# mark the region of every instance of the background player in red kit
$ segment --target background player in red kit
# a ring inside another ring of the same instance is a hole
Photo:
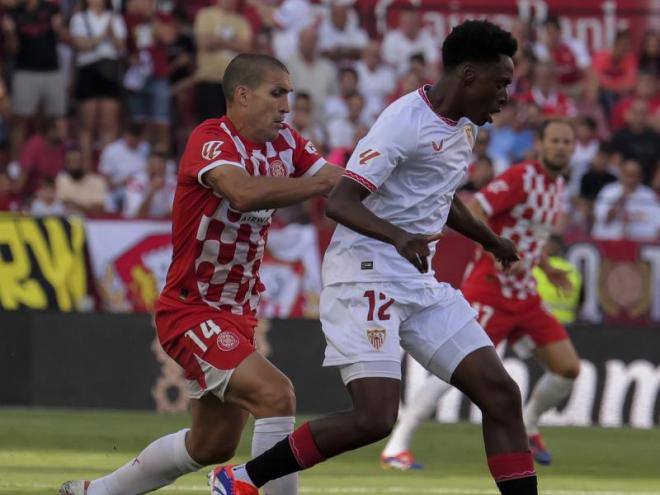
[[[223,80],[228,108],[226,117],[205,121],[192,132],[181,160],[173,212],[173,257],[166,283],[156,306],[156,321],[159,339],[164,349],[184,368],[192,404],[192,427],[155,440],[133,460],[109,475],[93,481],[66,482],[59,492],[64,495],[130,495],[148,492],[171,483],[178,477],[207,465],[222,462],[232,458],[249,412],[256,418],[253,453],[257,454],[269,448],[294,430],[295,396],[290,380],[254,349],[255,310],[264,285],[259,281],[259,269],[274,209],[328,193],[344,171],[328,164],[312,145],[282,121],[289,108],[287,98],[292,89],[289,73],[283,64],[270,56],[240,54],[227,67]],[[289,476],[275,481],[267,488],[271,495],[291,494],[297,491],[297,477]]]
[[[545,309],[537,292],[532,269],[539,264],[559,290],[569,284],[564,271],[551,268],[542,257],[542,250],[560,213],[563,195],[564,182],[561,175],[566,169],[573,151],[575,139],[573,128],[563,120],[548,120],[541,126],[537,145],[540,160],[513,166],[480,191],[468,205],[474,216],[488,222],[493,231],[514,241],[521,259],[506,273],[491,256],[480,250],[474,267],[462,285],[464,296],[479,314],[479,320],[496,346],[505,339],[521,357],[535,356],[547,370],[533,391],[523,413],[532,451],[537,461],[549,465],[551,458],[538,431],[539,416],[544,412],[557,405],[568,396],[579,373],[579,358],[563,326]],[[401,469],[421,468],[409,451],[411,436],[419,424],[431,414],[440,398],[451,386],[430,376],[410,401],[381,456],[383,466]]]

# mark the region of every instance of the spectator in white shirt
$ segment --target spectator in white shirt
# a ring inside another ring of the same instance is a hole
[[[330,121],[328,125],[328,140],[330,149],[341,148],[352,148],[357,140],[355,138],[357,134],[364,135],[362,130],[369,127],[369,123],[363,120],[364,100],[363,96],[358,93],[354,93],[346,99],[347,107],[347,113],[345,117],[337,117]]]
[[[64,204],[56,198],[55,188],[55,184],[53,179],[49,177],[43,179],[35,193],[35,198],[32,200],[29,211],[32,216],[63,216],[67,213]]]
[[[600,192],[596,200],[594,211],[595,221],[592,233],[594,238],[602,240],[612,240],[627,239],[639,241],[653,241],[658,239],[660,224],[660,204],[654,191],[649,187],[642,184],[643,173],[641,165],[636,160],[627,160],[622,164],[619,181],[606,185]]]
[[[570,163],[569,193],[571,197],[579,196],[580,192],[580,186],[582,178],[589,168],[590,164],[593,160],[599,149],[600,144],[597,135],[597,124],[595,120],[588,116],[582,116],[577,118],[575,123],[576,139],[576,145]]]
[[[439,50],[440,44],[434,37],[428,29],[422,27],[420,14],[417,9],[411,7],[400,11],[398,28],[387,32],[384,38],[382,48],[382,58],[396,70],[399,77],[408,71],[410,58],[414,54],[421,53],[433,72],[437,72],[440,56]]]
[[[310,95],[304,92],[297,91],[295,94],[293,104],[291,108],[291,112],[286,116],[286,121],[300,133],[305,138],[311,141],[318,150],[322,153],[325,148],[325,134],[322,127],[315,122],[313,111],[313,105]]]
[[[358,75],[358,89],[368,102],[367,107],[376,111],[377,115],[373,116],[374,120],[386,105],[386,101],[395,88],[396,78],[393,69],[383,63],[381,56],[381,47],[379,41],[370,41],[363,50],[362,57],[355,65],[355,69]]]
[[[284,61],[295,54],[298,43],[298,36],[301,31],[312,26],[317,26],[319,21],[318,15],[308,0],[284,0],[276,2],[276,6],[269,5],[262,0],[248,0],[247,4],[255,8],[263,23],[273,30],[272,40],[274,56]]]
[[[353,0],[331,0],[328,10],[319,28],[320,48],[322,55],[336,62],[347,61],[358,59],[368,42],[368,37],[366,33],[359,25],[357,14],[352,8]]]
[[[329,122],[335,119],[347,118],[349,114],[349,98],[356,93],[359,93],[358,89],[359,79],[356,70],[351,67],[343,67],[339,73],[339,89],[338,94],[330,97],[326,100],[324,116],[324,122]],[[361,117],[364,122],[370,125],[374,122],[381,109],[377,106],[373,107],[375,101],[363,99],[363,108]]]
[[[333,64],[327,60],[318,56],[318,32],[313,28],[308,28],[301,31],[299,36],[300,40],[298,50],[286,63],[293,84],[297,91],[301,91],[310,95],[315,109],[315,114],[318,118],[322,116],[325,102],[334,91],[336,86],[337,72]]]
[[[126,199],[124,204],[123,215],[128,218],[138,217],[159,218],[170,218],[176,185],[176,177],[172,174],[168,174],[168,164],[169,158],[166,153],[154,151],[149,156],[146,172],[139,173],[130,180],[127,186]]]
[[[145,170],[149,147],[148,143],[143,138],[143,128],[142,124],[132,123],[127,126],[123,137],[105,147],[100,158],[99,170],[108,180],[110,191],[108,198],[107,210],[111,212],[122,212],[126,185],[133,176]]]

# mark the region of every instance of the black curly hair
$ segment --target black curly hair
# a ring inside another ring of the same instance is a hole
[[[500,55],[511,57],[516,53],[518,45],[514,37],[507,31],[490,22],[483,20],[468,20],[453,28],[442,45],[442,52],[443,64],[446,69],[452,69],[465,62],[471,61],[476,62],[494,62],[498,60]]]

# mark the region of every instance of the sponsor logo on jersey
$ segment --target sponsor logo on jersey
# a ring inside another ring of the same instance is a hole
[[[311,141],[307,141],[306,146],[305,144],[305,149],[308,153],[313,154],[314,154],[318,153],[317,149]]]
[[[204,143],[201,151],[201,155],[204,160],[212,160],[219,156],[221,152],[221,147],[224,141],[209,141]]]
[[[370,329],[367,329],[366,334],[367,332],[367,337],[370,343],[375,350],[380,350],[385,343],[386,335],[386,330],[382,328],[374,328]]]
[[[239,343],[239,338],[231,331],[222,331],[217,338],[217,344],[220,350],[225,351],[230,351],[238,347]]]
[[[285,166],[281,160],[276,160],[269,163],[270,173],[271,177],[283,177],[287,176],[287,171]]]
[[[471,125],[467,124],[464,128],[468,144],[469,144],[470,148],[473,148],[474,144],[474,140],[473,129]]]
[[[434,151],[437,152],[441,152],[443,148],[444,142],[444,140],[440,140],[439,145],[437,141],[432,141],[432,146]]]
[[[365,261],[361,262],[361,270],[369,270],[373,269],[373,261]]]
[[[376,158],[382,154],[378,150],[368,149],[359,154],[359,165],[366,165],[372,160]]]

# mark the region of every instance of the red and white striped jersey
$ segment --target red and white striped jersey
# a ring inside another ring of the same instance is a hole
[[[515,243],[519,253],[523,270],[515,274],[504,272],[498,269],[493,258],[478,250],[474,268],[469,274],[464,284],[477,284],[485,286],[489,280],[494,282],[504,298],[511,300],[526,300],[531,297],[537,297],[536,284],[531,270],[539,263],[543,248],[561,212],[564,183],[563,177],[552,178],[544,170],[539,162],[526,162],[514,166],[496,178],[479,192],[475,196],[488,216],[490,226],[495,233],[510,239]]]
[[[296,177],[314,174],[326,163],[311,143],[303,138],[292,128],[285,125],[275,140],[264,144],[257,144],[239,135],[230,120],[226,117],[206,120],[192,132],[180,161],[172,218],[173,258],[168,272],[166,284],[160,296],[161,307],[188,309],[195,305],[239,315],[251,315],[255,312],[260,293],[265,289],[259,278],[259,268],[263,255],[273,210],[261,210],[242,213],[233,209],[228,201],[209,188],[202,180],[203,174],[218,166],[237,166],[252,176]]]

